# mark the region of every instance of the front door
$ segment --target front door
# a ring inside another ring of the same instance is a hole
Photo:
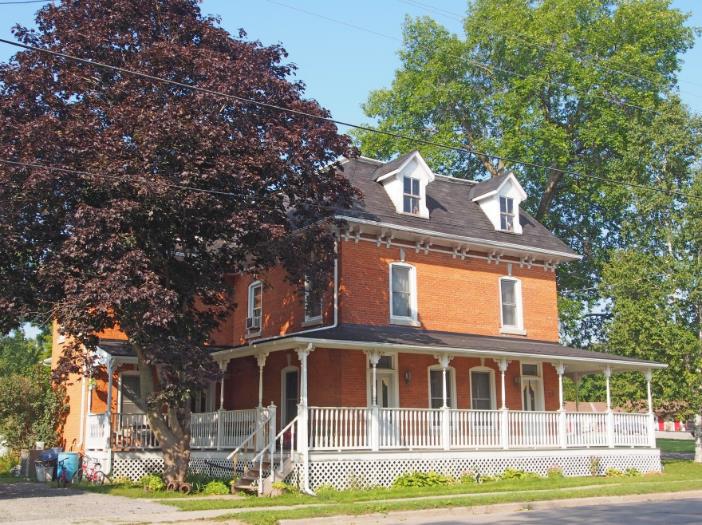
[[[393,371],[383,371],[377,370],[376,387],[377,403],[380,408],[393,408],[397,407],[397,402],[395,394],[395,376]]]
[[[523,410],[528,411],[537,411],[542,410],[540,395],[540,383],[538,378],[528,378],[522,377],[522,394]]]
[[[283,377],[283,397],[282,402],[283,409],[282,426],[285,426],[297,416],[297,411],[299,400],[299,375],[297,369],[285,370]]]

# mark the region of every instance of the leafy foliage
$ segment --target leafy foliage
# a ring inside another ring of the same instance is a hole
[[[42,365],[36,365],[22,375],[16,374],[0,377],[0,434],[10,449],[15,451],[33,446],[35,441],[44,441],[47,447],[57,445],[59,437],[58,432],[67,411],[64,403],[65,393],[62,387],[56,387],[52,384],[50,370]]]
[[[393,482],[393,486],[398,487],[426,487],[446,485],[453,483],[455,481],[450,477],[446,476],[433,471],[428,472],[414,472],[401,475]]]
[[[166,488],[166,484],[161,476],[157,474],[146,474],[139,479],[138,484],[142,486],[145,491],[154,492],[158,492],[163,490]]]
[[[333,234],[328,227],[336,205],[348,205],[355,194],[346,180],[336,172],[338,157],[353,154],[350,143],[333,124],[244,102],[209,95],[33,51],[22,51],[0,67],[0,157],[41,163],[86,172],[82,175],[47,169],[0,166],[0,330],[11,328],[29,317],[55,318],[70,341],[58,372],[62,378],[91,366],[90,355],[102,330],[120,327],[138,358],[144,407],[163,450],[168,480],[184,480],[189,458],[189,394],[219,376],[219,369],[204,348],[212,332],[232,307],[230,276],[239,272],[258,273],[281,263],[293,282],[300,283],[306,273],[313,276],[313,289],[328,281],[333,259]],[[290,79],[296,69],[286,62],[286,50],[227,34],[212,17],[203,17],[196,0],[100,0],[45,5],[37,14],[37,30],[14,27],[16,39],[33,46],[74,55],[216,91],[325,116],[329,113],[304,95],[304,84]]]
[[[225,495],[230,493],[230,489],[225,482],[218,480],[212,480],[204,485],[201,492],[205,495]]]

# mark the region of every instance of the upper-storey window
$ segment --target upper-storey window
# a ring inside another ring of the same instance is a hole
[[[514,199],[507,197],[501,196],[499,200],[500,206],[500,229],[504,231],[513,232],[514,230],[515,215],[514,210]]]
[[[511,277],[502,277],[500,281],[501,322],[503,330],[521,331],[523,327],[522,315],[521,292],[521,284],[519,280]]]
[[[408,322],[413,323],[416,319],[416,276],[414,267],[404,263],[392,263],[390,267],[390,289],[391,295],[390,299],[391,317],[391,321],[400,322]]]
[[[405,176],[403,179],[403,211],[406,213],[415,214],[415,215],[420,213],[420,183],[419,179],[413,177]]]
[[[322,317],[322,299],[319,294],[312,294],[310,279],[305,278],[304,286],[305,290],[304,302],[305,322],[314,322],[321,321]]]
[[[255,281],[248,287],[248,310],[247,329],[250,331],[260,331],[261,327],[262,311],[262,291],[263,287],[261,281]]]

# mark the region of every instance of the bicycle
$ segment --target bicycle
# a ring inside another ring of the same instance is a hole
[[[109,478],[101,469],[101,465],[100,463],[89,458],[83,458],[83,465],[79,468],[74,477],[80,482],[84,479],[89,483],[95,485],[103,485],[107,480],[109,483]]]
[[[71,476],[68,475],[68,471],[65,467],[64,462],[65,464],[66,459],[62,459],[57,462],[57,473],[60,471],[56,479],[57,485],[60,488],[66,488],[75,478],[78,472],[77,471]]]

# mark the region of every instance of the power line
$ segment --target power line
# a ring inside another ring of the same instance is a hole
[[[626,99],[613,94],[605,90],[601,91],[605,94],[590,93],[580,94],[575,86],[562,82],[556,82],[541,78],[542,81],[549,85],[572,90],[574,95],[582,97],[589,97],[601,99],[614,104],[644,111],[659,115],[660,113],[656,110],[627,102]],[[394,41],[402,43],[402,39],[398,37],[378,32],[374,30],[329,17],[318,13],[303,9],[275,0],[267,0],[268,2],[315,17],[337,23],[347,27],[378,36]],[[529,79],[528,75],[480,61],[463,57],[465,61],[483,70],[490,72],[497,71],[524,79]]]
[[[240,96],[221,92],[169,79],[159,77],[145,73],[74,56],[64,53],[20,43],[0,38],[0,42],[10,45],[78,62],[94,67],[104,68],[153,81],[165,83],[194,91],[247,103],[286,113],[310,118],[373,133],[380,134],[401,140],[467,154],[488,159],[493,159],[508,163],[545,170],[577,178],[588,178],[612,185],[624,186],[671,195],[675,194],[685,197],[685,193],[675,190],[669,190],[628,182],[612,180],[606,177],[549,166],[531,161],[526,161],[480,151],[466,146],[455,146],[421,138],[343,121],[326,116],[255,100]]]

